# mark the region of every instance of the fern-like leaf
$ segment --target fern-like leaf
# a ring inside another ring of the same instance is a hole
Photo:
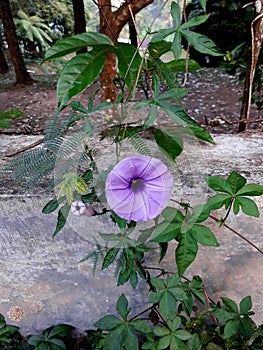
[[[176,73],[175,73],[163,62],[158,58],[156,58],[151,60],[151,67],[152,73],[157,73],[157,74],[160,78],[161,81],[165,82],[168,88],[170,89],[179,87],[179,85]]]
[[[129,138],[128,136],[128,140],[136,151],[141,154],[143,155],[152,156],[152,152],[150,148],[148,146],[146,142],[137,134],[130,136]]]
[[[72,203],[74,195],[74,191],[76,191],[80,194],[85,194],[87,191],[87,185],[84,179],[78,175],[74,173],[67,173],[64,177],[63,181],[58,185],[59,189],[58,198],[59,196],[59,198],[66,194],[67,201],[70,205]]]

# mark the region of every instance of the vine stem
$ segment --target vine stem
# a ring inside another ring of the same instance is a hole
[[[222,220],[210,214],[209,217],[218,223],[222,223],[222,225],[235,234],[245,241],[254,248],[260,253],[263,255],[263,251],[255,245],[255,244],[245,237],[240,233],[232,228],[223,221],[225,220],[224,218],[222,222]],[[184,203],[179,202],[173,199],[170,199],[174,202],[178,204],[183,207],[184,207]]]
[[[231,211],[233,203],[235,198],[233,197],[232,196],[231,200],[228,210],[224,218],[223,219],[223,223],[226,221]]]
[[[245,241],[254,248],[260,253],[263,255],[263,251],[259,248],[252,242],[237,231],[232,228],[225,223],[223,222],[222,224],[229,230],[238,236]],[[217,222],[221,222],[222,221],[218,218],[212,215],[210,215],[208,216]]]
[[[153,26],[155,22],[159,16],[163,8],[165,7],[169,0],[165,0],[161,7],[160,8],[158,12],[152,21],[147,31],[147,32],[142,39],[139,44],[128,66],[124,79],[126,78],[130,70],[132,64],[138,52],[141,47],[141,46],[146,39],[149,34],[150,33]]]

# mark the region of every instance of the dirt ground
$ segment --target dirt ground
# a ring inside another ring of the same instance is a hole
[[[242,83],[239,82],[237,77],[229,76],[223,69],[205,68],[193,73],[190,73],[187,85],[189,92],[187,96],[183,99],[183,104],[188,114],[212,133],[236,133],[238,125],[241,104],[240,100],[242,96]],[[37,66],[30,67],[30,72],[35,81],[32,85],[26,86],[14,86],[15,79],[12,69],[7,74],[0,76],[0,110],[18,109],[24,112],[24,116],[19,119],[12,121],[12,127],[9,129],[0,129],[0,133],[11,134],[42,134],[45,124],[49,116],[56,112],[57,103],[56,96],[56,84],[58,77],[56,74],[46,74],[40,70]],[[99,88],[99,83],[97,83],[88,89],[77,98],[84,104],[92,92]],[[263,122],[257,123],[250,123],[247,131],[254,132],[262,132],[263,128]],[[251,115],[251,119],[260,119],[259,111],[252,107]],[[62,113],[69,113],[68,109]],[[101,96],[97,94],[97,100]]]

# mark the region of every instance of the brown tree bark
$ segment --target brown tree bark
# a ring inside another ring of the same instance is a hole
[[[27,84],[34,82],[27,70],[24,62],[22,54],[20,50],[14,23],[12,14],[10,6],[9,0],[0,0],[0,13],[6,39],[8,46],[8,51],[9,49],[11,59],[14,67],[16,78],[16,83]]]
[[[84,1],[82,0],[72,0],[74,17],[74,33],[77,34],[83,33],[86,32],[86,23],[85,12]],[[78,51],[77,50],[77,54],[87,52],[87,48],[83,48]]]
[[[131,19],[130,9],[134,15],[145,7],[152,3],[155,0],[133,0],[127,1],[120,6],[116,11],[112,11],[111,0],[99,0],[98,2],[100,13],[100,32],[108,36],[113,41],[117,42],[120,33],[122,29]],[[101,87],[103,92],[103,100],[112,102],[116,101],[117,97],[117,90],[113,82],[113,79],[116,73],[117,60],[115,54],[109,54],[106,56],[105,65],[100,76],[101,83]]]
[[[263,39],[263,0],[257,0],[254,2],[255,10],[255,17],[251,24],[251,35],[252,39],[251,52],[251,57],[247,65],[247,67],[244,85],[242,104],[240,116],[240,120],[242,120],[239,125],[238,132],[246,131],[247,124],[245,120],[249,119],[250,112],[253,83],[255,72],[260,51]]]
[[[0,74],[2,74],[7,73],[9,69],[7,61],[4,54],[1,42],[0,40]]]

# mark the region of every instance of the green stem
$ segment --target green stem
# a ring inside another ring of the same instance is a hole
[[[224,224],[227,219],[231,211],[233,203],[235,198],[233,197],[232,197],[228,210],[225,216],[222,220],[222,221]]]

